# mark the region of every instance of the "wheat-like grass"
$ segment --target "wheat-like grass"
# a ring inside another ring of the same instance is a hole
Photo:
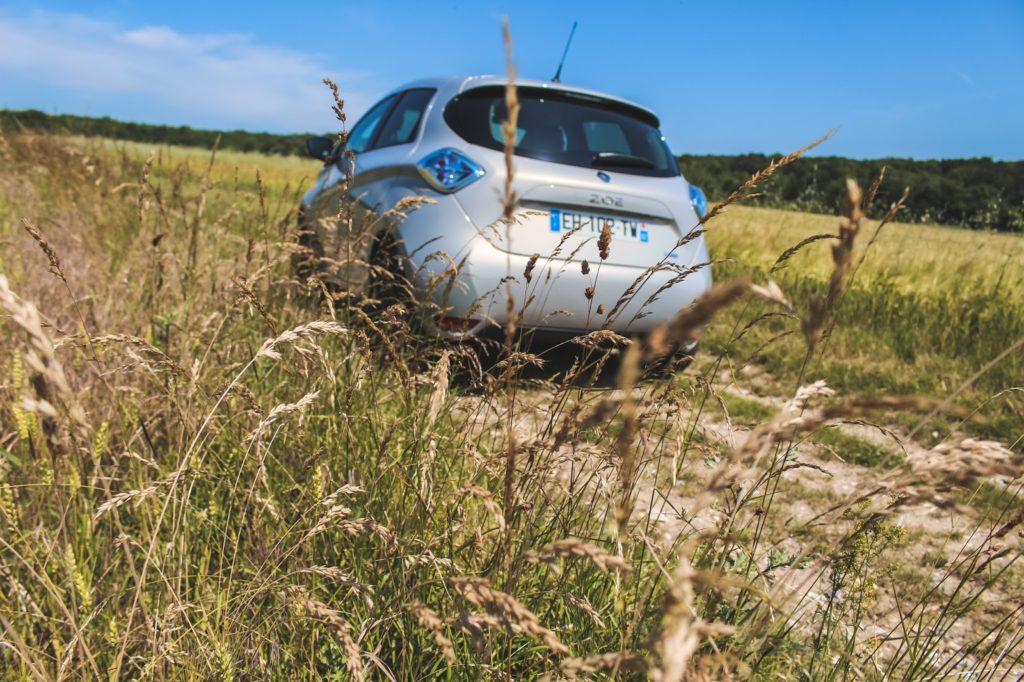
[[[130,502],[137,506],[144,500],[163,489],[171,486],[187,473],[186,471],[176,471],[166,478],[141,489],[131,490],[116,494],[96,508],[93,519],[98,520],[101,516]]]
[[[449,665],[455,665],[457,659],[453,643],[444,633],[444,625],[438,614],[420,602],[415,602],[411,608],[412,613],[417,617],[419,625],[430,632]]]
[[[440,414],[446,399],[449,385],[449,378],[450,363],[452,352],[445,350],[436,364],[432,373],[432,388],[427,408],[427,415],[428,423],[432,424]]]
[[[68,282],[63,270],[59,257],[51,245],[41,233],[36,225],[27,219],[22,219],[22,225],[26,231],[38,245],[43,252],[47,259],[49,264],[49,272],[57,277],[67,286]]]
[[[453,589],[468,602],[482,609],[490,618],[484,621],[489,626],[502,628],[511,633],[521,633],[542,641],[554,654],[565,654],[570,650],[561,643],[555,633],[541,625],[536,615],[512,596],[491,587],[485,579],[466,576],[451,580]]]
[[[279,360],[281,356],[279,349],[282,345],[292,344],[299,340],[316,338],[329,335],[343,335],[347,332],[346,328],[334,321],[316,320],[295,327],[265,341],[255,355],[255,359],[264,358]]]
[[[560,665],[560,670],[569,680],[592,679],[595,674],[608,669],[613,673],[643,673],[647,668],[648,663],[645,657],[627,652],[615,652],[613,653],[589,655],[585,657],[564,659]]]
[[[6,277],[0,273],[0,307],[10,315],[13,322],[26,332],[31,347],[25,358],[26,365],[37,374],[40,380],[32,383],[37,395],[36,399],[26,398],[25,403],[31,410],[38,410],[51,419],[57,417],[51,401],[59,400],[66,404],[70,418],[83,430],[87,428],[85,414],[78,402],[68,382],[63,366],[57,359],[53,343],[43,328],[42,319],[35,305],[18,297],[11,289]]]
[[[558,559],[586,559],[601,571],[606,573],[613,571],[629,576],[634,569],[622,557],[609,553],[598,547],[576,539],[569,538],[549,544],[538,551],[528,552],[525,557],[528,561],[536,563],[542,562],[548,565],[556,574],[561,573],[558,564]]]
[[[696,575],[686,558],[681,558],[672,580],[663,610],[661,629],[656,647],[660,658],[657,668],[651,671],[651,679],[657,682],[682,682],[686,677],[690,661],[694,655],[701,640],[730,634],[734,631],[734,627],[718,624],[710,624],[701,620],[694,611],[694,580]]]
[[[614,242],[609,233],[528,258],[523,271],[506,273],[528,285],[525,301],[509,301],[506,341],[478,354],[469,344],[440,346],[416,332],[406,307],[378,305],[357,292],[339,292],[329,270],[363,264],[374,231],[391,229],[425,201],[408,200],[363,217],[345,185],[337,214],[322,227],[354,235],[355,246],[324,253],[291,244],[298,177],[311,171],[306,161],[77,141],[12,135],[0,175],[0,202],[15,215],[61,215],[62,237],[105,248],[63,253],[35,229],[45,260],[7,248],[0,283],[0,516],[0,668],[17,677],[209,679],[296,677],[572,679],[863,679],[1010,678],[1020,670],[1020,609],[1012,602],[1019,564],[1021,446],[998,442],[1008,422],[966,421],[975,407],[991,418],[986,400],[1011,409],[1021,392],[954,393],[951,403],[914,397],[871,357],[895,325],[876,313],[912,318],[902,342],[906,386],[924,386],[974,353],[964,377],[1015,376],[1014,296],[1001,296],[1016,274],[1014,245],[988,236],[907,232],[930,246],[903,250],[979,283],[991,301],[932,291],[933,283],[885,288],[894,233],[879,231],[900,209],[892,205],[870,238],[868,217],[881,175],[826,238],[826,219],[737,207],[793,155],[754,175],[725,205],[730,215],[710,228],[713,262],[653,266],[620,296],[610,315],[553,352],[528,346],[517,321],[543,294],[547,273],[580,266],[580,296],[595,298]],[[610,326],[625,307],[673,296],[677,284],[707,266],[723,283],[645,337],[625,338]],[[506,179],[497,229],[514,238],[525,216],[516,198],[514,143],[506,139]],[[446,300],[468,261],[421,250],[432,269],[429,289]],[[857,433],[873,420],[899,451],[874,464],[859,460]],[[955,333],[954,316],[978,336],[1009,339],[987,356],[971,342],[936,350],[928,337]],[[900,426],[919,411],[932,411],[943,426],[915,443]],[[292,255],[305,248],[319,269],[302,285],[286,271]],[[663,369],[697,338],[705,349],[682,377]],[[990,257],[957,260],[974,245],[999,244],[1003,268]],[[669,282],[646,300],[635,299],[645,282],[662,270]],[[916,524],[939,506],[953,531]],[[754,222],[749,238],[732,238],[730,219]],[[0,226],[0,245],[17,244],[22,226]],[[805,358],[801,322],[814,334],[814,358]],[[951,312],[929,322],[920,308],[940,304]],[[959,256],[934,260],[942,244],[954,244]],[[834,355],[851,363],[842,374],[828,371]],[[679,242],[697,240],[706,226],[694,226]],[[344,125],[344,103],[334,87],[336,114]],[[596,265],[580,257],[594,243]]]
[[[347,671],[357,680],[364,680],[364,665],[362,661],[362,652],[352,635],[350,626],[337,611],[331,609],[318,600],[306,599],[301,602],[301,606],[309,617],[323,623],[334,638],[341,644],[347,659]]]
[[[721,202],[715,204],[701,220],[701,224],[706,224],[717,216],[731,205],[751,197],[754,190],[783,168],[833,137],[837,131],[831,130],[821,137],[807,145],[777,160],[773,160],[768,166],[756,172]]]
[[[319,391],[314,391],[305,395],[296,402],[280,404],[272,408],[260,422],[254,430],[247,435],[245,440],[248,442],[255,441],[273,425],[286,417],[290,415],[303,413],[312,405],[319,395]]]

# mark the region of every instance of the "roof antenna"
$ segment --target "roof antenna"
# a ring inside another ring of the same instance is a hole
[[[574,21],[562,57],[552,81],[555,83],[560,83],[560,75],[572,41],[578,22]]]

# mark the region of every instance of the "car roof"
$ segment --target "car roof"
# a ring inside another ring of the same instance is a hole
[[[458,94],[478,87],[498,85],[503,86],[507,84],[507,77],[496,75],[473,75],[471,76],[449,76],[425,78],[410,82],[392,90],[390,94],[413,88],[435,88],[448,97],[453,97]],[[615,102],[641,111],[648,115],[655,121],[656,127],[660,127],[660,119],[652,110],[634,102],[603,92],[558,82],[523,79],[515,79],[516,86],[541,88],[564,91],[587,95]]]

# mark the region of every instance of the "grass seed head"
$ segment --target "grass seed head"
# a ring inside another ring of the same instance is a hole
[[[540,256],[540,253],[533,253],[530,257],[524,270],[524,277],[529,284],[532,281],[533,271]]]
[[[351,626],[341,616],[339,612],[331,609],[324,603],[313,599],[301,600],[301,605],[309,617],[324,624],[329,632],[340,644],[347,660],[346,667],[355,680],[361,680],[365,678],[361,651],[356,641],[352,636]]]
[[[524,557],[532,563],[546,563],[556,574],[560,574],[557,559],[586,559],[604,573],[614,571],[626,576],[630,575],[634,569],[627,563],[623,557],[612,554],[598,547],[574,538],[568,538],[548,545],[538,551],[530,551]]]
[[[303,339],[310,339],[330,335],[343,335],[347,333],[347,329],[336,322],[325,320],[319,320],[301,325],[286,331],[275,337],[265,340],[254,359],[265,358],[279,360],[281,355],[279,350],[280,346],[293,343]]]
[[[430,632],[449,665],[455,665],[457,659],[452,641],[445,635],[443,622],[436,612],[426,607],[422,602],[415,601],[410,609],[416,617],[420,626]]]
[[[603,261],[607,260],[610,254],[610,249],[612,238],[611,225],[611,221],[604,221],[602,225],[597,244],[600,258]]]
[[[521,633],[542,641],[553,653],[560,654],[568,653],[568,648],[560,642],[555,633],[541,625],[536,615],[512,596],[491,587],[486,579],[468,576],[452,579],[452,588],[470,603],[484,610],[485,614],[474,614],[478,617],[483,615],[487,625],[504,629],[511,633]]]

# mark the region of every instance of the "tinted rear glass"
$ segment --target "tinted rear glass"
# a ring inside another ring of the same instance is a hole
[[[679,170],[658,128],[656,119],[646,112],[620,103],[580,94],[541,88],[520,87],[517,92],[521,107],[518,120],[516,155],[570,165],[641,175],[664,177],[679,175]],[[507,118],[504,86],[488,86],[470,90],[453,98],[445,108],[444,118],[453,131],[469,143],[497,150],[503,149],[501,123]]]

